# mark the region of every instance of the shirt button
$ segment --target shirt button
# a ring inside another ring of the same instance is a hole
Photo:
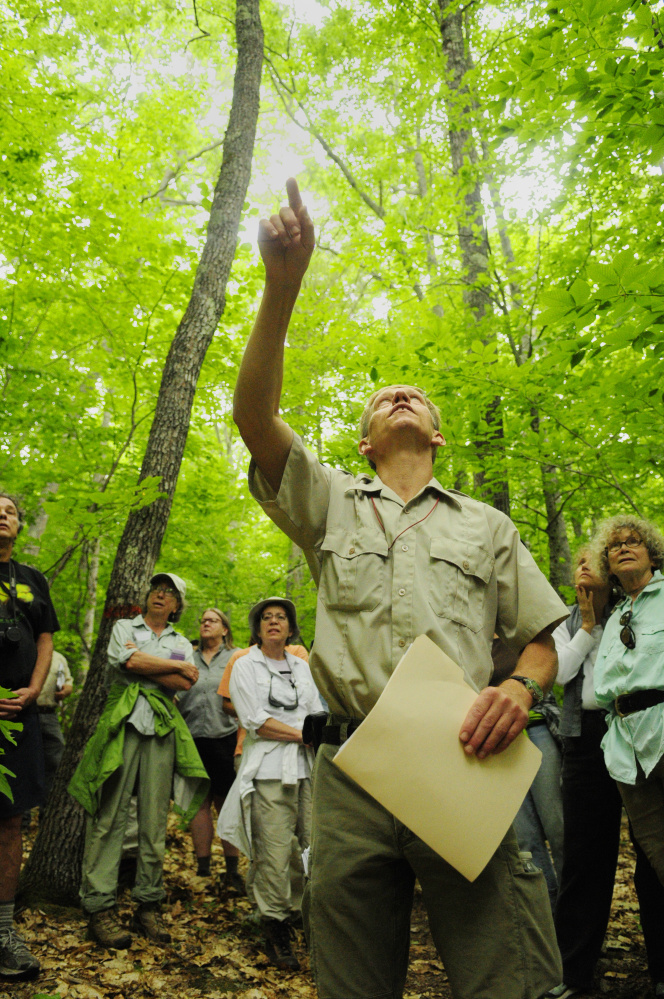
[[[400,588],[398,592],[398,593],[400,596],[404,596],[406,594],[406,590],[404,588]]]
[[[409,546],[404,544],[403,546],[402,544],[402,551],[406,552],[409,550]]]
[[[469,567],[469,562],[467,561],[463,561],[462,565],[463,569],[467,570]]]
[[[352,546],[349,550],[349,554],[351,555],[355,553],[355,548],[353,547]]]
[[[406,643],[405,644],[405,640],[401,639],[400,639],[398,643],[398,644],[400,647],[404,647]]]

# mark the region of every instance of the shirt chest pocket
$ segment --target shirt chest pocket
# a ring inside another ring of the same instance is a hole
[[[484,608],[487,586],[492,575],[495,559],[486,549],[467,541],[460,541],[444,537],[430,539],[430,584],[429,599],[432,609],[437,615],[462,625],[478,633],[484,625]]]
[[[327,535],[321,547],[322,561],[319,595],[322,602],[328,609],[348,612],[372,610],[385,601],[387,569],[387,545],[379,541],[364,543],[347,535]]]

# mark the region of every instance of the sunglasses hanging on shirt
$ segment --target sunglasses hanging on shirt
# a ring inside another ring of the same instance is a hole
[[[268,701],[271,707],[278,707],[288,711],[295,710],[299,704],[299,698],[297,688],[293,680],[289,678],[288,681],[291,687],[294,692],[295,698],[294,702],[285,703],[284,700],[278,698],[273,692],[273,683],[275,676],[274,674],[270,672],[270,686],[268,696]]]
[[[620,617],[619,622],[621,626],[620,636],[619,636],[622,643],[627,649],[634,649],[636,644],[636,635],[630,624],[634,612],[631,609],[627,611]]]

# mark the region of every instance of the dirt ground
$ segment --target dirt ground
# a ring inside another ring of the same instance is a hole
[[[260,940],[248,901],[225,898],[216,891],[216,875],[223,864],[219,843],[214,846],[212,879],[196,878],[189,838],[170,820],[165,878],[168,894],[165,916],[174,942],[162,949],[136,936],[129,951],[108,952],[87,938],[86,922],[80,910],[51,907],[24,911],[19,918],[22,933],[43,964],[41,976],[33,982],[10,984],[0,980],[0,999],[139,999],[150,999],[154,996],[229,999],[315,999],[303,936],[298,933],[297,950],[303,968],[299,974],[287,974],[271,967],[260,950]],[[645,999],[652,996],[632,879],[634,857],[625,832],[613,901],[612,915],[593,995],[606,999]],[[423,905],[418,892],[413,913],[410,970],[404,999],[452,999],[445,973],[429,935]],[[120,901],[121,917],[129,923],[132,904],[126,891]],[[35,829],[25,844],[28,849]]]

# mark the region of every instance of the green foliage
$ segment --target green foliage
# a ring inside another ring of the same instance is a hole
[[[6,719],[0,718],[0,736],[16,746],[16,741],[12,733],[18,731],[22,731],[23,724]],[[6,795],[13,802],[13,796],[9,782],[7,777],[15,777],[14,773],[0,763],[0,794]],[[13,692],[0,685],[0,699],[11,698],[16,696]],[[0,745],[0,755],[4,755],[5,751]]]
[[[246,614],[252,603],[274,591],[295,594],[306,640],[313,639],[315,593],[300,553],[268,522],[247,492],[245,452],[231,421],[231,398],[238,364],[260,293],[262,270],[252,242],[257,216],[277,208],[283,178],[270,172],[274,149],[295,148],[301,184],[313,204],[319,244],[289,331],[282,412],[323,461],[360,472],[356,428],[365,398],[379,385],[399,381],[422,385],[440,405],[447,444],[435,467],[442,482],[477,495],[475,481],[509,479],[513,517],[542,568],[549,567],[543,480],[556,473],[557,508],[566,518],[570,539],[587,536],[600,517],[628,508],[662,521],[664,278],[662,270],[664,158],[662,3],[632,4],[624,0],[537,0],[527,7],[507,0],[467,8],[467,44],[473,65],[464,79],[472,101],[465,112],[473,152],[456,178],[452,173],[448,133],[462,122],[461,102],[451,99],[435,4],[341,0],[317,5],[318,23],[293,19],[289,5],[264,4],[268,63],[254,173],[222,322],[201,372],[184,460],[159,565],[188,581],[188,606],[180,626],[192,638],[202,609],[215,604],[230,612],[237,645],[247,642]],[[84,625],[91,568],[98,556],[97,610],[101,604],[127,509],[157,496],[159,483],[136,485],[164,360],[190,291],[218,167],[234,62],[230,1],[198,12],[203,38],[188,9],[146,4],[88,10],[47,0],[5,0],[0,145],[2,243],[0,265],[0,483],[23,494],[33,535],[24,531],[16,553],[48,573],[65,633],[55,640],[81,678],[85,665]],[[491,251],[474,284],[487,305],[482,323],[470,313],[457,233],[462,206],[478,182]],[[474,442],[492,433],[486,415],[500,397],[505,446],[480,455]]]

